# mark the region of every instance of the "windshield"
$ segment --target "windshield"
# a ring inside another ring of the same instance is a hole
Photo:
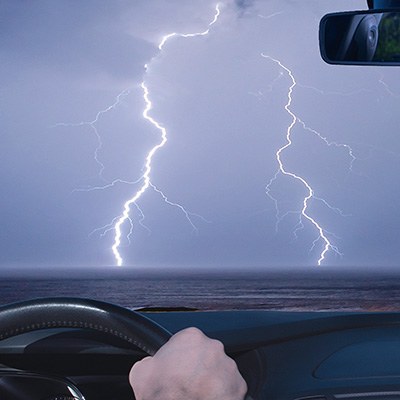
[[[39,296],[81,296],[113,301],[129,307],[190,307],[204,309],[258,308],[323,310],[328,309],[398,309],[400,298],[396,299],[399,251],[398,228],[400,217],[398,205],[400,69],[396,68],[332,66],[321,61],[318,40],[319,21],[328,12],[367,9],[366,1],[219,1],[87,1],[81,4],[61,0],[36,2],[1,2],[1,175],[1,303]]]

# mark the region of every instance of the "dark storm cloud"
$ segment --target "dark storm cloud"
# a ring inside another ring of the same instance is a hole
[[[255,3],[255,1],[253,0],[234,0],[235,7],[237,8],[238,16],[241,17],[242,17],[250,11],[251,11]]]
[[[235,0],[235,3],[238,8],[245,9],[249,8],[253,6],[255,2],[254,0]]]

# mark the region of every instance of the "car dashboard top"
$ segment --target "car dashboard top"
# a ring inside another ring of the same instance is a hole
[[[174,333],[188,326],[195,326],[201,329],[209,336],[222,341],[228,354],[234,358],[249,387],[249,399],[284,400],[332,400],[337,399],[400,400],[400,313],[321,313],[250,311],[228,311],[223,312],[186,312],[146,313],[148,317]],[[79,390],[86,400],[95,399],[119,400],[133,398],[127,377],[131,365],[145,355],[141,350],[131,348],[117,339],[112,339],[80,329],[48,329],[19,335],[0,342],[0,381],[8,378],[8,386],[23,387],[23,382],[29,382],[32,400],[78,399]],[[63,382],[70,394],[54,391],[45,397],[33,397],[35,377],[41,380],[37,387],[43,388],[47,381]],[[20,377],[14,383],[10,376],[17,373]],[[29,372],[22,382],[21,371]]]

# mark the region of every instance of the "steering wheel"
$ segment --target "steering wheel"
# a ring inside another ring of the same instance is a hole
[[[146,317],[136,312],[128,310],[122,307],[104,302],[89,299],[71,298],[44,298],[7,305],[0,308],[0,340],[23,333],[50,328],[81,328],[117,337],[141,349],[151,356],[155,354],[157,350],[169,340],[171,333]]]

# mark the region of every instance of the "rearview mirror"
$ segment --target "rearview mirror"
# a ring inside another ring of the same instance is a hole
[[[400,11],[390,11],[376,12],[376,10],[363,11],[329,14],[324,16],[320,23],[320,50],[322,58],[329,64],[362,65],[400,65]]]

